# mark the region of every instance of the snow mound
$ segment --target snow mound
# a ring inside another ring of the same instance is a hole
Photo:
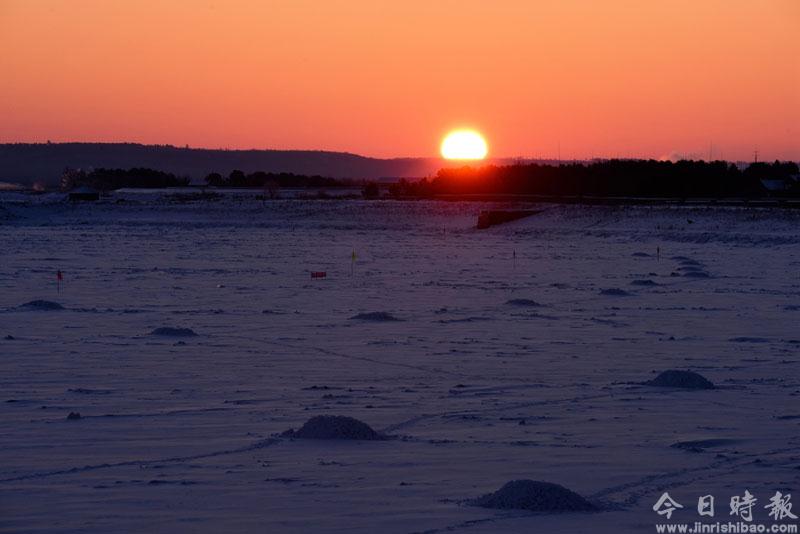
[[[543,305],[533,300],[529,299],[521,298],[516,299],[507,300],[506,304],[508,305],[524,307],[539,307]]]
[[[658,283],[652,280],[648,279],[636,279],[631,282],[631,285],[640,286],[645,286],[650,287],[659,285]]]
[[[64,310],[65,308],[60,304],[55,302],[44,300],[35,300],[22,304],[19,308],[27,310],[42,311],[47,311]]]
[[[768,343],[769,339],[761,337],[745,336],[740,336],[738,337],[730,338],[729,341],[739,343]]]
[[[596,511],[598,508],[578,494],[557,484],[530,480],[515,480],[507,483],[495,492],[491,493],[470,501],[470,505],[496,509],[518,509],[539,512],[553,513],[562,512],[580,512]]]
[[[710,276],[707,272],[703,271],[685,271],[682,276],[686,277],[695,278],[710,278]]]
[[[151,331],[149,335],[158,336],[188,337],[192,337],[197,335],[191,328],[187,328],[160,327]]]
[[[683,449],[695,452],[700,452],[709,448],[722,447],[737,444],[739,440],[724,438],[711,438],[707,439],[682,441],[676,442],[670,445],[671,448]]]
[[[601,295],[618,297],[631,296],[632,294],[622,289],[616,288],[607,288],[609,289],[604,289],[600,291]]]
[[[660,387],[667,387],[693,389],[715,389],[714,384],[701,375],[697,373],[689,371],[673,370],[668,370],[661,373],[654,379],[643,383],[646,385]]]
[[[399,321],[400,319],[396,318],[391,314],[387,312],[369,312],[365,313],[360,313],[351,317],[352,320],[357,320],[375,322],[386,322]]]
[[[282,435],[289,437],[303,439],[327,439],[350,440],[380,440],[387,439],[362,421],[346,416],[339,416],[323,415],[310,418],[298,431],[290,430]]]

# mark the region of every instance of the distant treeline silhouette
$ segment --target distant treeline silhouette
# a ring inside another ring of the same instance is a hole
[[[233,170],[226,178],[218,173],[212,173],[206,176],[205,181],[209,186],[224,187],[259,187],[302,188],[327,187],[337,187],[347,185],[349,183],[336,179],[317,175],[311,176],[288,173],[270,173],[259,171],[247,174],[240,170]]]
[[[588,164],[545,165],[541,164],[450,168],[441,169],[435,177],[415,182],[404,180],[390,187],[390,195],[428,198],[440,195],[517,194],[563,197],[656,197],[689,198],[757,197],[768,192],[761,180],[783,181],[780,190],[771,193],[780,196],[800,196],[797,164],[792,162],[754,163],[742,171],[736,166],[723,161],[701,161],[610,160]]]
[[[185,177],[179,177],[173,174],[147,168],[113,169],[100,168],[88,172],[78,169],[66,169],[62,175],[61,184],[62,189],[68,190],[80,186],[88,186],[101,191],[108,191],[123,188],[159,188],[188,186],[191,178]]]

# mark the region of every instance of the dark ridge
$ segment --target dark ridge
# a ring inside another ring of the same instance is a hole
[[[441,167],[441,158],[408,158],[378,159],[348,153],[307,150],[239,150],[192,148],[167,145],[146,145],[131,143],[34,143],[0,144],[0,168],[3,172],[3,180],[30,185],[40,180],[49,186],[57,186],[65,168],[78,169],[116,169],[149,168],[180,177],[188,176],[197,184],[208,174],[215,172],[227,175],[236,169],[249,174],[257,172],[292,173],[311,176],[320,175],[343,179],[370,180],[405,177],[413,178],[431,175]],[[505,163],[511,160],[496,160]]]

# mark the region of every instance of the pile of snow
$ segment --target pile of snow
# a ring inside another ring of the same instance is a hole
[[[368,312],[366,313],[360,313],[356,315],[351,317],[352,320],[356,320],[376,322],[387,322],[398,321],[400,320],[387,312]]]
[[[367,424],[359,420],[345,416],[336,416],[324,415],[312,417],[298,431],[290,430],[284,433],[285,437],[304,439],[329,439],[352,440],[382,440],[387,438],[374,430]]]
[[[689,270],[684,272],[682,276],[686,277],[695,278],[710,278],[710,276],[707,272],[700,270]]]
[[[189,337],[192,337],[197,335],[192,329],[188,328],[159,327],[151,331],[149,335],[160,336]]]
[[[496,509],[517,509],[538,512],[554,513],[559,512],[580,512],[596,511],[598,508],[578,494],[557,484],[530,480],[515,480],[507,483],[498,490],[494,492],[470,501],[470,505]]]
[[[44,300],[34,300],[18,306],[20,309],[38,311],[47,311],[64,310],[65,308],[60,304],[55,302]]]
[[[631,285],[640,286],[645,286],[650,287],[659,285],[658,283],[652,280],[648,279],[636,279],[631,282]]]
[[[512,299],[507,301],[506,304],[508,305],[524,307],[539,307],[542,305],[534,300],[522,298],[517,299]]]
[[[600,291],[601,295],[618,297],[631,296],[631,293],[621,289],[617,288],[610,288],[608,289],[604,289]]]
[[[672,448],[683,449],[695,452],[701,452],[709,448],[722,447],[735,444],[739,441],[733,439],[723,438],[709,438],[711,439],[692,440],[676,442],[669,446]]]
[[[695,389],[715,389],[714,384],[700,374],[690,371],[672,370],[668,370],[659,374],[655,379],[643,383],[650,386]]]

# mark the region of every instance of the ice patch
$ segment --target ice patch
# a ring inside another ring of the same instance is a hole
[[[527,480],[515,480],[507,483],[497,491],[469,501],[471,505],[487,508],[507,510],[516,509],[548,513],[575,512],[583,512],[596,511],[597,507],[578,494],[560,485],[546,482]]]
[[[327,439],[350,440],[382,440],[387,438],[371,428],[368,424],[353,418],[345,416],[338,416],[324,415],[312,417],[297,431],[291,430],[284,432],[282,436],[301,439]]]
[[[693,389],[715,389],[714,384],[701,375],[697,373],[689,371],[673,370],[668,370],[659,374],[655,379],[645,382],[644,385],[660,387],[667,387]]]
[[[151,331],[149,335],[158,336],[188,337],[192,337],[197,335],[191,328],[187,328],[160,327]]]

